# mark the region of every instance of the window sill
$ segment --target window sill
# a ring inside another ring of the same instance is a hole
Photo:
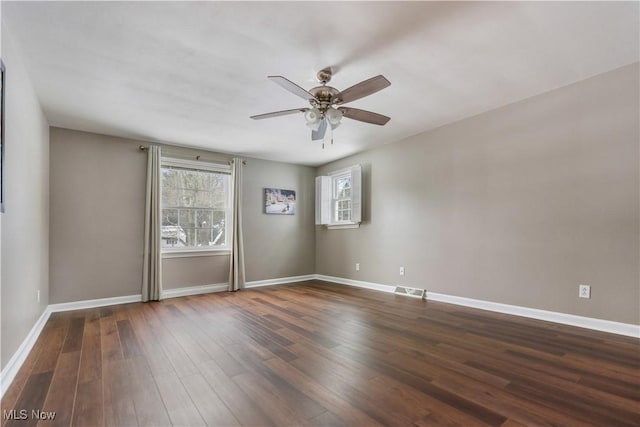
[[[358,228],[360,227],[360,223],[347,223],[343,224],[332,224],[326,225],[327,230],[328,229],[349,229]]]
[[[161,255],[162,259],[171,258],[199,257],[220,256],[227,256],[231,254],[231,251],[227,249],[194,249],[190,250],[171,250],[163,251]]]

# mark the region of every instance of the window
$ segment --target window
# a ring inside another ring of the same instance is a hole
[[[326,225],[330,228],[351,227],[357,226],[361,221],[361,167],[357,165],[349,168],[337,171],[327,176],[320,176],[316,178],[316,224],[321,224]]]
[[[334,222],[347,222],[351,221],[351,192],[352,180],[350,172],[347,172],[333,178],[333,194],[334,204],[333,202],[334,209],[333,216]]]
[[[162,189],[161,211],[162,219],[161,246],[165,252],[229,249],[228,241],[230,221],[230,169],[227,165],[163,158],[161,171]]]

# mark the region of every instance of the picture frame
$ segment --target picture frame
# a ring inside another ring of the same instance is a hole
[[[6,197],[5,190],[5,165],[6,161],[5,148],[5,100],[6,96],[5,83],[5,67],[3,62],[0,58],[0,214],[5,212]]]
[[[264,188],[264,213],[270,215],[295,215],[296,209],[296,194],[295,190],[291,190],[272,188]]]

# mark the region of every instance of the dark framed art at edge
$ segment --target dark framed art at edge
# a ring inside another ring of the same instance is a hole
[[[3,62],[0,58],[0,213],[5,211],[6,196],[5,191],[6,184],[5,186],[5,96],[6,92],[5,87],[5,67]]]

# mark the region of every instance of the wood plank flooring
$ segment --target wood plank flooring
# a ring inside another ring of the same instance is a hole
[[[3,426],[68,425],[87,426],[203,426],[457,426],[640,426],[640,340],[544,322],[315,281],[228,293],[221,293],[53,314],[2,402]],[[53,421],[32,417],[32,409],[57,413]],[[25,420],[19,420],[22,409],[29,413]]]

